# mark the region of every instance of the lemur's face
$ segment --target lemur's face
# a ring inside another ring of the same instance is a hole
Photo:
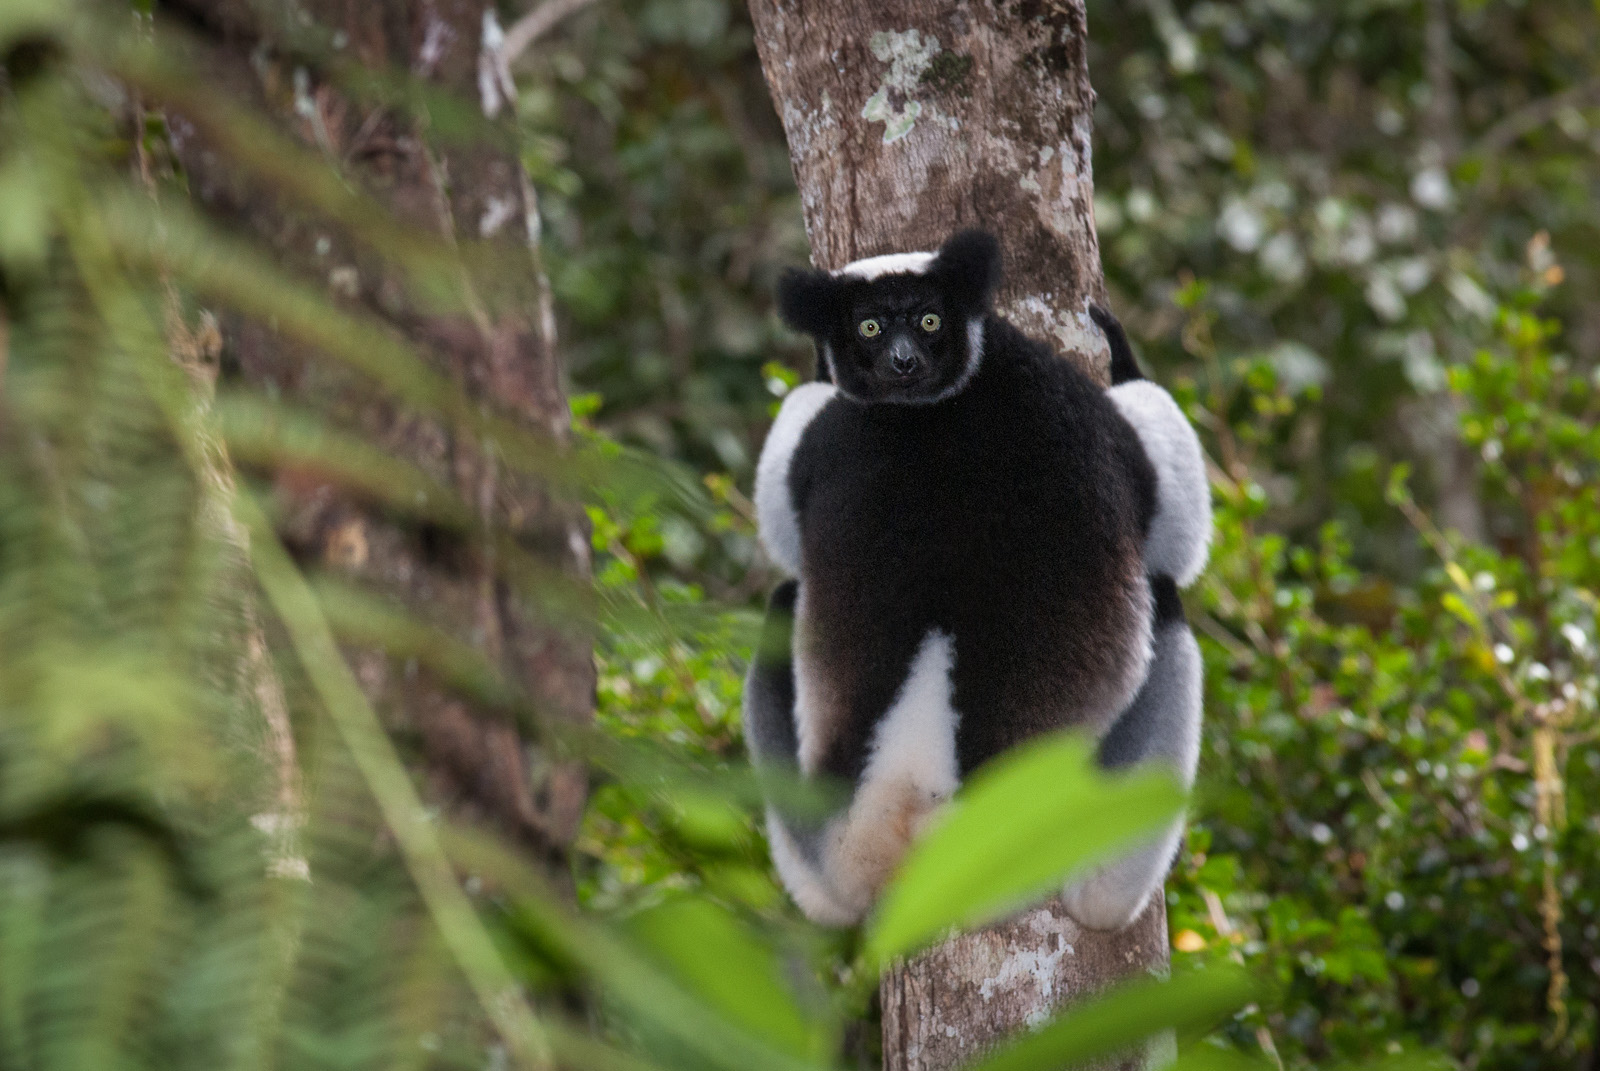
[[[850,286],[827,338],[825,356],[835,382],[849,395],[865,401],[911,402],[936,397],[947,392],[962,379],[969,363],[966,324],[952,314],[940,289],[925,275],[892,275]]]
[[[812,335],[835,383],[845,395],[866,403],[928,404],[957,394],[976,372],[982,356],[982,324],[998,274],[998,247],[991,236],[970,230],[950,238],[936,254],[905,254],[860,261],[835,273],[790,271],[779,284],[780,313],[791,327]]]

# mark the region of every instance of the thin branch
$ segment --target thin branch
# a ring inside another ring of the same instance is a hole
[[[549,1042],[526,997],[460,885],[435,828],[389,738],[343,656],[310,587],[278,539],[257,502],[245,494],[235,498],[236,515],[251,534],[252,557],[258,582],[284,627],[312,685],[371,792],[445,944],[520,1067],[548,1071],[554,1065]]]
[[[547,0],[543,4],[518,19],[506,32],[500,51],[499,61],[504,69],[509,69],[523,52],[567,17],[592,4],[596,0]]]
[[[1504,117],[1481,136],[1472,147],[1472,156],[1493,156],[1505,150],[1521,138],[1549,122],[1567,107],[1574,107],[1590,101],[1600,101],[1600,75],[1553,95],[1535,100]]]
[[[1425,65],[1430,94],[1424,114],[1425,135],[1437,148],[1446,166],[1453,161],[1459,148],[1458,101],[1450,64],[1452,45],[1449,4],[1444,0],[1428,0],[1425,27]]]

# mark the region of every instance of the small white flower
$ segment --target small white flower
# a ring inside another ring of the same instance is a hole
[[[1420,256],[1402,259],[1394,264],[1396,282],[1406,294],[1414,294],[1423,288],[1431,280],[1432,270],[1426,258]]]
[[[1589,639],[1585,632],[1578,626],[1572,623],[1568,623],[1561,626],[1561,634],[1576,652],[1582,653],[1587,651],[1589,646]]]
[[[1379,272],[1371,277],[1365,290],[1365,297],[1368,304],[1380,318],[1390,322],[1398,321],[1404,317],[1407,307],[1405,299],[1392,277],[1387,273]]]
[[[1391,245],[1409,242],[1415,235],[1417,227],[1417,217],[1415,211],[1408,206],[1397,203],[1388,203],[1381,207],[1377,216],[1377,232],[1380,240]]]
[[[1243,200],[1229,199],[1218,220],[1218,233],[1238,252],[1252,252],[1259,246],[1265,233],[1265,224],[1258,212]]]
[[[1442,211],[1449,208],[1453,202],[1453,193],[1448,176],[1441,167],[1431,166],[1420,171],[1413,177],[1410,188],[1411,195],[1416,202],[1425,208]]]
[[[1157,207],[1156,200],[1149,190],[1142,188],[1136,188],[1127,194],[1126,203],[1126,209],[1129,216],[1136,222],[1142,223],[1147,221],[1155,214]]]
[[[1281,282],[1290,283],[1297,281],[1306,273],[1306,258],[1294,236],[1286,231],[1276,234],[1264,244],[1259,255],[1263,269],[1270,275]]]

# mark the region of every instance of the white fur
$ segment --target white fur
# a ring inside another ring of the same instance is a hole
[[[772,838],[779,873],[796,902],[811,920],[827,925],[848,925],[863,918],[913,841],[960,784],[955,738],[959,717],[952,704],[953,638],[935,630],[926,635],[891,706],[875,727],[866,766],[846,811],[829,822],[820,841],[821,874],[807,864],[785,831]],[[804,707],[797,701],[797,731],[806,739]]]
[[[1186,789],[1193,783],[1199,755],[1202,702],[1202,666],[1199,648],[1189,628],[1181,623],[1164,628],[1158,636],[1150,676],[1125,717],[1156,710],[1150,736],[1144,743],[1141,761],[1168,764]],[[1130,853],[1106,865],[1066,889],[1062,897],[1068,913],[1083,926],[1097,930],[1119,930],[1139,916],[1154,893],[1161,889],[1183,834],[1185,819],[1181,816],[1157,836]]]
[[[774,864],[785,887],[807,918],[822,925],[841,927],[850,925],[860,917],[839,904],[825,880],[806,860],[778,813],[772,808],[767,809],[767,826],[769,845]]]
[[[925,636],[892,705],[875,727],[866,768],[862,776],[862,787],[878,782],[899,780],[915,783],[930,792],[949,797],[960,782],[955,747],[955,735],[960,715],[953,709],[951,674],[954,664],[953,637],[935,629]]]
[[[1145,546],[1144,561],[1150,575],[1169,575],[1183,588],[1192,582],[1206,563],[1212,531],[1210,494],[1203,454],[1197,436],[1179,406],[1164,389],[1147,380],[1135,380],[1110,388],[1108,394],[1135,430],[1157,474],[1157,508]]]
[[[788,475],[793,455],[808,424],[836,392],[831,384],[809,383],[797,387],[787,395],[763,446],[757,469],[754,494],[760,538],[772,561],[791,575],[798,575],[800,563],[800,535],[798,517],[790,494]]]
[[[850,263],[832,273],[836,277],[853,277],[868,281],[890,274],[925,274],[938,254],[934,252],[909,252],[882,255],[858,260]]]

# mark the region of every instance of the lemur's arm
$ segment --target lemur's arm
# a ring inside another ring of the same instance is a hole
[[[1092,305],[1091,316],[1107,335],[1112,351],[1112,382],[1108,395],[1137,434],[1157,477],[1157,508],[1146,540],[1144,556],[1148,575],[1172,577],[1179,587],[1187,587],[1205,566],[1211,534],[1210,491],[1203,454],[1195,430],[1171,396],[1157,384],[1143,378],[1121,325],[1108,311]]]
[[[789,472],[795,451],[808,424],[837,391],[832,384],[815,382],[798,386],[787,395],[763,446],[757,469],[754,494],[759,535],[772,561],[793,577],[798,575],[800,564],[800,534],[798,513],[791,489]]]
[[[1205,564],[1211,532],[1209,487],[1198,438],[1174,400],[1158,386],[1142,377],[1121,325],[1106,311],[1094,307],[1090,312],[1111,342],[1113,385],[1107,393],[1136,432],[1157,477],[1156,509],[1146,540],[1144,558],[1154,603],[1153,648],[1148,677],[1127,709],[1121,713],[1100,741],[1099,765],[1110,770],[1152,763],[1166,765],[1186,788],[1193,783],[1199,755],[1202,714],[1202,664],[1198,647],[1185,618],[1177,588],[1191,583]],[[1064,900],[1069,912],[1081,924],[1097,929],[1118,929],[1132,921],[1161,887],[1183,836],[1184,820],[1180,817],[1150,840],[1065,889]]]

